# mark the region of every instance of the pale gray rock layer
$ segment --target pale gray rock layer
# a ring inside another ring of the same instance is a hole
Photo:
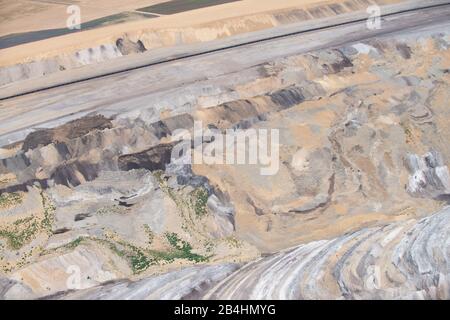
[[[204,297],[210,299],[374,299],[450,299],[450,206],[439,212],[416,223],[411,220],[373,228],[367,228],[330,240],[314,241],[273,255],[248,264],[211,289]]]
[[[174,271],[161,275],[151,277],[134,282],[126,280],[115,282],[98,287],[88,289],[77,292],[62,293],[48,298],[50,299],[83,299],[96,300],[100,299],[105,300],[150,300],[165,299],[176,300],[194,298],[198,298],[199,294],[237,269],[239,265],[231,264],[223,264],[225,265],[207,266],[197,266]]]
[[[444,198],[450,195],[450,177],[448,169],[444,162],[440,153],[436,151],[432,150],[421,157],[414,154],[407,154],[406,161],[407,167],[411,174],[408,181],[407,190],[410,194],[420,197],[439,198],[439,197]]]

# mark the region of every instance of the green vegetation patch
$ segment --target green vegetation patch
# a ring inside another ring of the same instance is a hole
[[[118,256],[127,260],[134,274],[142,273],[152,265],[158,265],[166,263],[170,263],[178,259],[186,259],[197,263],[206,261],[210,258],[198,254],[192,253],[193,248],[188,242],[181,239],[179,237],[176,233],[166,233],[165,236],[170,245],[171,249],[167,251],[153,250],[146,248],[141,248],[122,240],[102,239],[91,237],[80,237],[69,243],[55,249],[66,249],[73,250],[81,244],[89,240],[97,242],[107,247]]]
[[[40,218],[33,216],[17,220],[7,226],[0,229],[0,237],[5,238],[9,247],[14,250],[18,250],[36,237],[38,233],[45,232],[51,235],[51,228],[54,218],[53,213],[55,209],[53,205],[51,205],[43,193],[41,192],[42,203],[44,212],[44,217]],[[20,194],[8,193],[10,194],[2,194],[0,203],[11,203],[12,200],[15,203],[23,200]]]
[[[42,190],[40,194],[41,196],[44,213],[44,217],[41,222],[41,228],[47,232],[49,234],[51,234],[52,225],[54,221],[54,213],[56,209],[56,207],[51,203],[50,202],[44,194]]]
[[[149,266],[158,264],[158,259],[152,255],[148,254],[147,250],[140,248],[129,243],[123,242],[122,241],[117,243],[123,248],[119,248],[115,243],[110,243],[110,247],[115,253],[121,257],[126,258],[129,260],[133,273],[137,274],[146,270]]]
[[[117,244],[107,240],[106,241],[110,247],[116,254],[129,260],[133,273],[137,274],[146,270],[150,265],[158,265],[166,263],[170,263],[178,259],[186,259],[195,262],[203,262],[208,260],[208,257],[192,253],[193,248],[189,243],[179,238],[176,233],[166,233],[165,235],[171,247],[171,249],[167,251],[155,250],[138,247],[123,241],[118,241]]]
[[[227,238],[225,238],[225,242],[227,243],[230,248],[238,248],[242,247],[242,242],[234,237],[235,236],[231,236]]]
[[[173,250],[168,253],[175,258],[184,259],[195,262],[203,262],[208,260],[208,257],[192,253],[192,246],[187,242],[179,238],[176,233],[165,233],[166,237]]]
[[[68,249],[74,249],[80,245],[82,243],[84,239],[84,237],[79,237],[74,240],[63,246],[64,247]]]
[[[18,250],[34,238],[39,229],[39,224],[37,219],[33,218],[30,220],[19,220],[15,221],[12,225],[0,230],[0,237],[5,238],[9,247],[14,250]]]
[[[182,239],[175,233],[165,233],[165,237],[170,247],[166,250],[158,250],[150,249],[155,237],[155,235],[148,224],[144,224],[143,228],[148,238],[147,243],[145,247],[139,247],[134,245],[115,236],[107,236],[105,240],[93,237],[89,237],[75,240],[71,243],[62,247],[69,249],[73,249],[85,240],[91,240],[102,244],[109,248],[113,253],[126,260],[135,274],[141,273],[147,269],[152,265],[160,265],[173,262],[178,259],[183,259],[197,263],[208,261],[209,257],[194,253],[192,245],[188,242]],[[162,171],[156,171],[152,173],[159,183],[161,190],[167,194],[183,212],[195,212],[197,216],[202,216],[207,213],[207,209],[206,205],[208,197],[208,191],[204,188],[199,188],[193,191],[189,195],[179,194],[167,185]]]
[[[23,202],[23,198],[21,195],[21,194],[15,192],[13,193],[2,193],[0,196],[0,206],[1,208],[5,208],[17,205]]]
[[[201,218],[207,214],[207,203],[209,196],[208,192],[205,187],[200,187],[191,192],[189,195],[177,194],[177,192],[168,186],[163,176],[163,171],[155,171],[153,174],[157,180],[162,191],[166,193],[175,203],[180,210],[185,211],[187,210],[191,212],[195,213],[196,216]]]
[[[151,245],[153,241],[155,236],[153,232],[148,224],[144,224],[143,226],[144,230],[147,235],[148,239],[148,245]]]
[[[193,199],[194,211],[197,216],[201,217],[207,214],[207,209],[208,193],[206,189],[202,187],[200,187],[192,192]]]
[[[145,271],[149,266],[155,264],[154,260],[150,259],[141,251],[137,251],[130,257],[131,261],[131,265],[132,269],[135,274]]]

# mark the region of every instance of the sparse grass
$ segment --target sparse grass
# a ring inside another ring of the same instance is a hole
[[[0,196],[0,208],[6,208],[17,205],[21,203],[22,203],[23,199],[22,195],[19,193],[14,192],[12,193],[2,193]]]
[[[164,234],[169,246],[166,250],[154,250],[150,248],[155,236],[149,225],[145,224],[143,228],[148,237],[146,247],[139,247],[121,239],[114,235],[105,239],[81,236],[64,245],[50,250],[73,250],[82,244],[86,244],[91,240],[102,244],[109,248],[113,253],[128,261],[133,273],[137,274],[147,270],[150,266],[171,263],[178,259],[187,260],[196,263],[207,261],[209,257],[194,253],[192,245],[173,232],[168,232]],[[0,230],[0,237],[5,238],[5,244],[13,250],[18,250],[37,237],[37,235],[44,232],[51,236],[55,208],[41,189],[40,193],[44,215],[28,217],[14,221],[8,226]],[[154,174],[161,184],[161,189],[169,195],[183,212],[185,218],[193,216],[202,217],[208,212],[206,206],[208,195],[206,188],[198,188],[189,194],[181,194],[169,187],[160,172]],[[18,203],[21,199],[20,194],[3,194],[1,200],[2,204]],[[32,247],[30,252],[24,253],[22,259],[24,265],[28,258],[35,254]],[[99,210],[98,214],[105,214],[116,209],[108,207],[103,210]],[[14,266],[6,262],[3,270],[13,270]],[[50,253],[41,248],[40,254],[44,255]],[[208,246],[209,250],[211,251],[214,246]]]
[[[80,245],[84,239],[84,237],[79,237],[65,245],[62,246],[65,248],[70,249],[74,249]]]
[[[125,248],[123,250],[119,249],[114,243],[110,244],[114,247],[113,251],[120,256],[129,259],[130,263],[133,273],[137,274],[142,272],[146,270],[149,266],[158,264],[158,262],[156,258],[150,255],[146,254],[146,250],[126,242],[120,241],[118,244]]]
[[[208,193],[206,189],[202,187],[200,187],[193,191],[192,193],[194,210],[195,214],[199,217],[204,217],[207,213],[207,209]]]
[[[189,251],[192,249],[191,245],[187,242],[183,240],[180,239],[176,233],[166,233],[165,235],[169,243],[173,248],[183,251]]]
[[[213,252],[216,246],[216,244],[211,239],[207,239],[206,241],[205,239],[204,245],[206,252],[210,253]]]
[[[171,253],[177,258],[184,259],[195,262],[203,262],[208,260],[208,257],[203,256],[193,253],[192,252],[192,246],[187,242],[179,238],[176,233],[166,233],[166,237],[169,243],[172,247],[174,249]]]
[[[41,190],[41,194],[43,209],[43,218],[40,219],[34,216],[16,220],[11,224],[1,229],[0,230],[0,237],[5,238],[8,246],[9,247],[14,250],[19,250],[26,244],[35,238],[39,233],[44,232],[51,235],[51,228],[53,221],[53,213],[55,208],[49,202]],[[13,201],[16,203],[23,198],[19,195],[13,196],[14,192],[9,194],[2,194],[3,200],[1,201]]]
[[[124,241],[116,241],[116,243],[110,240],[101,240],[107,243],[111,250],[120,256],[128,259],[133,272],[133,273],[137,274],[146,270],[149,266],[161,264],[170,263],[178,259],[186,259],[195,262],[202,262],[207,261],[208,258],[191,252],[193,247],[187,242],[180,239],[176,233],[166,233],[165,235],[171,247],[171,250],[166,251],[147,249],[149,248],[141,248]],[[122,247],[123,249],[118,248],[118,246]]]
[[[152,173],[158,182],[161,189],[164,192],[175,202],[178,207],[183,206],[183,199],[177,196],[176,192],[171,188],[168,186],[163,176],[164,172],[160,170],[158,170]]]
[[[187,194],[182,190],[178,191],[168,186],[167,182],[164,176],[164,172],[160,171],[153,172],[154,177],[156,178],[162,191],[168,195],[168,197],[172,199],[176,205],[183,219],[182,226],[183,231],[194,235],[198,238],[199,237],[208,238],[204,231],[197,227],[200,225],[197,220],[203,218],[208,212],[207,208],[208,192],[205,187],[200,187]]]
[[[242,242],[234,237],[232,236],[225,238],[226,243],[227,243],[230,248],[238,248],[242,247]]]
[[[153,176],[157,179],[158,183],[161,185],[163,181],[163,171],[161,170],[157,170],[153,172]]]
[[[98,209],[95,213],[97,215],[115,214],[117,214],[121,212],[121,211],[118,205],[114,205],[110,206],[104,207]]]
[[[41,190],[40,194],[41,196],[43,209],[44,211],[44,217],[41,222],[41,228],[42,228],[49,234],[51,234],[52,225],[54,221],[54,216],[55,206],[48,201],[48,200],[42,190]]]
[[[151,245],[154,239],[154,234],[149,225],[148,224],[144,224],[143,226],[144,230],[148,237],[148,245]]]
[[[32,219],[33,221],[33,217],[26,217],[28,218],[19,219],[13,222],[13,225],[19,226],[19,225],[27,223],[31,221]]]
[[[150,260],[148,259],[146,255],[139,251],[134,255],[131,256],[131,265],[132,269],[135,274],[144,271],[152,264]]]
[[[133,273],[137,274],[142,272],[152,265],[170,263],[178,259],[186,259],[195,262],[202,262],[207,260],[208,258],[191,252],[192,246],[188,243],[180,239],[176,233],[167,233],[166,237],[173,250],[166,251],[154,250],[139,247],[123,241],[116,242],[124,249],[119,249],[115,243],[108,241],[111,249],[120,256],[128,259],[133,272]]]
[[[33,218],[30,220],[24,221],[18,221],[20,220],[15,221],[12,225],[0,230],[0,237],[5,238],[9,247],[14,250],[20,250],[23,246],[34,238],[39,229],[39,225],[37,219]]]
[[[67,244],[55,249],[56,250],[63,248],[72,250],[85,241],[89,240],[98,242],[108,247],[109,249],[120,257],[128,260],[130,266],[134,274],[138,274],[144,271],[152,265],[170,263],[178,259],[186,259],[195,262],[200,262],[207,261],[208,258],[191,252],[192,246],[187,242],[180,239],[176,233],[167,233],[166,237],[172,249],[167,251],[153,250],[146,248],[141,248],[125,241],[109,239],[101,239],[90,237],[80,237]]]
[[[176,233],[168,233],[164,234],[170,248],[166,250],[154,250],[150,248],[154,240],[155,236],[149,225],[144,224],[143,228],[148,237],[148,239],[146,247],[139,247],[121,239],[117,234],[105,235],[106,239],[101,239],[93,237],[89,237],[77,238],[70,243],[55,249],[70,249],[72,250],[85,241],[95,241],[107,247],[116,255],[128,261],[133,273],[137,274],[147,270],[150,266],[170,263],[178,259],[183,259],[197,263],[206,261],[210,258],[192,252],[193,248],[191,244],[186,241],[181,239]],[[157,171],[153,173],[159,183],[160,187],[175,203],[182,212],[185,219],[189,212],[194,213],[199,216],[206,214],[206,203],[208,196],[206,189],[202,188],[198,188],[188,195],[179,194],[167,185],[162,171]],[[99,210],[98,214],[104,214],[110,211],[110,207],[103,210]]]

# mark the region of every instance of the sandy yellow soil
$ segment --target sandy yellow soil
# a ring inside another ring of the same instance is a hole
[[[80,6],[82,17],[82,22],[86,22],[92,20],[130,10],[163,2],[166,0],[129,0],[125,1],[117,0],[98,0],[94,1],[84,0],[73,1],[69,0],[57,1],[53,2],[47,1],[40,1],[20,0],[16,1],[4,0],[0,0],[0,36],[11,34],[66,27],[66,21],[69,16],[66,11],[69,5],[74,4]]]
[[[272,18],[260,16],[264,14],[284,11],[294,8],[306,9],[318,4],[339,3],[344,1],[300,0],[244,0],[180,13],[156,18],[130,22],[87,31],[80,33],[67,35],[0,50],[0,66],[5,66],[32,60],[32,58],[42,58],[57,55],[111,42],[124,34],[136,36],[144,30],[148,32],[154,30],[167,31],[173,29],[179,29],[198,26],[202,27],[199,32],[205,33],[209,25],[211,32],[217,33],[217,22],[244,17],[251,17],[254,21],[253,27],[246,26],[246,32],[273,27],[275,23],[266,23]],[[29,14],[26,19],[21,16],[14,19],[14,4],[2,5],[7,1],[1,1],[2,6],[0,30],[7,34],[14,30],[19,31],[43,29],[47,26],[64,26],[67,16],[65,12],[66,7],[60,8],[41,8],[34,13]],[[96,1],[96,6],[88,6],[86,12],[82,11],[82,19],[85,21],[134,8],[139,8],[144,1],[132,1],[121,7],[117,0],[110,7],[110,1]],[[403,0],[378,0],[379,5],[401,2]],[[232,20],[232,24],[239,29],[239,21]],[[146,1],[147,6],[160,1]],[[227,27],[228,35],[236,34]],[[40,25],[41,21],[47,21],[44,25]],[[222,25],[219,29],[225,29]]]

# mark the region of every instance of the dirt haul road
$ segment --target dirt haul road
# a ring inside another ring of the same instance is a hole
[[[195,53],[185,58],[178,58],[162,63],[157,60],[148,66],[52,88],[47,90],[3,100],[0,105],[2,111],[0,118],[2,125],[0,129],[0,145],[7,145],[21,140],[36,127],[52,127],[83,116],[94,111],[109,116],[133,112],[146,109],[160,110],[162,106],[167,107],[176,112],[185,112],[193,103],[174,97],[174,92],[188,90],[190,86],[208,82],[208,90],[218,90],[222,85],[220,77],[270,61],[280,57],[293,55],[319,49],[328,48],[369,38],[397,32],[440,25],[445,29],[449,29],[450,5],[445,5],[387,16],[383,18],[381,29],[369,30],[365,20],[293,35],[216,50],[213,44],[202,44],[201,52],[208,52],[204,54]],[[1,89],[0,98],[8,97],[17,89]],[[190,92],[190,96],[195,95],[202,96],[201,92]]]

